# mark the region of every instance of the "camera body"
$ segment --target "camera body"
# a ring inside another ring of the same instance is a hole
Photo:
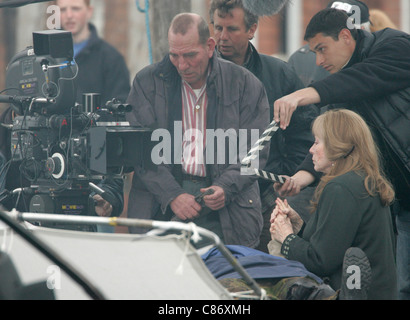
[[[132,171],[135,166],[152,167],[150,156],[152,130],[139,127],[131,127],[126,120],[126,113],[133,111],[131,106],[115,99],[102,105],[98,94],[84,94],[83,104],[75,104],[77,66],[72,58],[72,39],[63,31],[48,31],[34,34],[34,48],[30,46],[13,57],[7,68],[6,81],[7,91],[14,90],[18,96],[0,97],[1,102],[11,101],[10,105],[17,115],[13,120],[11,127],[11,162],[19,163],[20,173],[25,180],[29,181],[29,192],[32,196],[30,202],[30,212],[88,214],[86,200],[91,192],[89,182],[99,182],[108,177],[121,179],[124,174]],[[59,50],[55,49],[55,45],[62,46]]]
[[[150,143],[150,130],[128,126],[123,113],[114,113],[103,108],[94,113],[80,113],[74,108],[72,113],[68,115],[51,115],[37,114],[18,116],[14,119],[11,131],[11,161],[21,161],[22,173],[26,179],[36,184],[47,185],[52,185],[56,188],[64,182],[79,180],[101,180],[104,176],[122,175],[131,171],[135,165],[149,165],[149,159],[145,159]]]

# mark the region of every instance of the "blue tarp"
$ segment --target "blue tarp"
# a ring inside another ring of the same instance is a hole
[[[270,255],[261,251],[242,246],[232,245],[228,245],[227,247],[238,261],[246,270],[251,277],[255,279],[285,278],[292,277],[310,277],[317,281],[319,284],[323,283],[322,279],[307,270],[302,263],[296,261],[288,260],[284,258]],[[226,259],[217,248],[213,248],[203,255],[202,256],[203,261],[216,279],[218,280],[226,278],[241,278],[241,276],[235,271],[233,267]]]

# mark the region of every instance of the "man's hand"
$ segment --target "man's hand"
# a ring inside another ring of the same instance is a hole
[[[304,188],[313,183],[315,179],[313,175],[306,171],[302,170],[297,172],[293,177],[283,176],[287,179],[284,184],[274,183],[274,190],[278,193],[280,197],[286,197],[293,196],[299,193]]]
[[[285,130],[289,124],[293,113],[294,113],[298,106],[298,102],[294,95],[290,94],[279,99],[274,102],[274,118],[277,123],[280,123],[280,129]]]
[[[281,176],[285,178],[285,183],[274,183],[273,187],[280,197],[286,197],[295,195],[299,193],[300,189],[298,185],[294,183],[294,179],[291,177],[284,175]]]
[[[175,198],[170,204],[171,209],[178,218],[184,221],[187,220],[191,220],[197,218],[202,208],[195,200],[194,196],[187,193],[184,193]]]
[[[112,213],[113,209],[112,205],[104,199],[99,195],[97,194],[98,195],[94,195],[93,198],[96,202],[95,211],[98,216],[105,217],[110,217]]]
[[[204,192],[209,189],[213,189],[214,193],[211,195],[207,195],[203,198],[205,205],[209,208],[214,211],[218,210],[224,207],[225,205],[225,194],[224,189],[218,186],[212,186],[208,188],[204,188],[199,191]]]
[[[276,122],[280,124],[281,129],[284,130],[288,127],[293,113],[296,111],[297,107],[301,106],[305,106],[309,104],[314,104],[320,102],[320,97],[316,89],[309,87],[294,92],[275,101],[274,104],[274,118]]]

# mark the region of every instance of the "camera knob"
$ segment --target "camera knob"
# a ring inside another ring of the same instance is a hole
[[[64,159],[62,155],[58,153],[54,153],[52,157],[47,159],[46,164],[46,168],[49,174],[51,174],[55,179],[59,179],[63,176],[65,169],[65,164]]]

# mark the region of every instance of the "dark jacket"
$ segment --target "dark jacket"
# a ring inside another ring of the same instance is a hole
[[[360,30],[355,51],[348,65],[341,71],[323,80],[316,82],[310,85],[317,90],[321,98],[321,106],[333,104],[337,107],[344,106],[362,115],[375,134],[376,139],[380,150],[388,177],[392,180],[399,201],[404,208],[410,209],[410,147],[410,35],[393,29],[387,29],[371,34]]]
[[[82,104],[82,97],[84,93],[97,93],[101,94],[101,102],[104,106],[107,101],[117,98],[124,102],[126,101],[130,88],[130,77],[128,69],[123,57],[116,49],[105,41],[98,37],[96,29],[92,24],[89,24],[91,35],[85,48],[76,56],[75,60],[79,67],[78,75],[76,80],[78,85],[77,94],[77,102]]]
[[[234,130],[238,135],[240,129],[245,129],[248,137],[247,146],[242,146],[242,151],[246,150],[244,155],[250,150],[251,144],[250,134],[252,129],[257,129],[257,134],[261,134],[269,123],[269,107],[265,91],[261,82],[247,70],[232,63],[219,58],[215,54],[211,61],[211,71],[207,81],[208,106],[207,111],[207,130],[213,129]],[[230,164],[227,158],[222,165],[216,161],[218,141],[214,146],[214,160],[212,165],[207,160],[207,173],[213,185],[221,186],[225,191],[226,205],[218,212],[224,236],[224,241],[228,244],[235,244],[254,247],[258,244],[262,226],[261,205],[257,177],[241,175],[239,159],[235,164]],[[182,121],[181,78],[167,56],[161,62],[147,67],[138,73],[134,79],[128,101],[134,108],[128,119],[131,124],[160,129],[166,129],[173,139],[175,121]],[[151,219],[166,212],[171,201],[185,192],[180,185],[182,169],[180,163],[159,164],[157,170],[144,170],[136,168],[129,199],[128,217]],[[261,167],[265,166],[269,147],[260,153],[259,163]],[[225,156],[229,154],[229,145],[226,144]],[[182,138],[176,135],[176,144]],[[132,232],[141,232],[141,230],[132,230]]]
[[[341,283],[342,265],[345,252],[349,247],[358,247],[364,251],[368,258],[372,269],[372,280],[368,294],[368,299],[395,299],[397,292],[397,284],[395,260],[395,239],[390,211],[388,207],[382,207],[379,196],[370,196],[364,186],[364,177],[354,172],[349,172],[330,181],[325,187],[319,201],[317,210],[309,220],[304,229],[301,237],[297,237],[290,241],[287,259],[299,261],[311,272],[321,277],[326,277],[330,279],[330,284],[334,290],[340,289]]]
[[[302,108],[298,108],[292,117],[289,127],[285,130],[279,129],[272,137],[269,156],[265,170],[271,173],[290,176],[294,174],[298,165],[303,161],[314,141],[311,129],[312,122],[318,115],[318,107],[311,105]],[[273,121],[273,106],[275,101],[280,98],[305,87],[296,74],[287,63],[277,58],[258,53],[251,43],[251,55],[244,67],[251,71],[264,84],[268,97],[270,109],[270,121]],[[264,189],[270,185],[265,182],[260,182],[261,189]]]

